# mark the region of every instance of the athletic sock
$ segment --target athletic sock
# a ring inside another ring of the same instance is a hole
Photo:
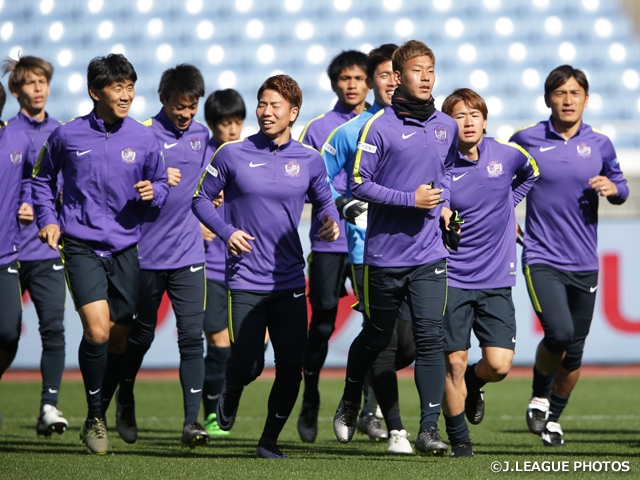
[[[465,419],[465,415],[464,411],[459,414],[454,416],[450,416],[444,415],[447,435],[451,444],[454,445],[470,441],[469,429]]]
[[[199,356],[190,356],[186,358],[181,358],[179,369],[180,380],[183,392],[183,397],[185,418],[184,425],[197,422],[202,396],[202,386],[204,382],[204,359],[201,352]]]
[[[101,344],[95,344],[87,340],[83,335],[79,348],[78,355],[79,364],[83,379],[88,407],[88,418],[102,417],[102,397],[101,392],[103,381],[107,367],[107,350],[108,340]]]
[[[276,366],[276,376],[270,394],[268,401],[268,412],[263,431],[261,437],[272,440],[276,442],[295,404],[299,392],[301,377],[298,369],[294,368],[281,367],[279,372]]]
[[[467,365],[465,373],[465,380],[466,386],[468,391],[476,391],[481,389],[487,382],[478,376],[475,371],[476,364],[471,365]]]
[[[202,395],[205,419],[211,414],[216,412],[217,406],[224,382],[227,364],[230,357],[231,351],[231,347],[220,347],[207,345],[207,353],[204,360],[205,365],[204,376],[204,383]]]
[[[550,396],[550,404],[549,415],[548,420],[552,422],[558,422],[559,418],[567,404],[569,400],[569,397],[562,397],[552,392]]]
[[[312,317],[307,344],[305,349],[304,366],[304,388],[303,401],[309,403],[318,404],[320,400],[318,387],[319,383],[320,372],[324,364],[328,350],[328,343],[334,328],[337,312],[337,307],[330,309],[322,309],[312,307]]]
[[[41,359],[40,368],[42,376],[42,387],[41,402],[40,409],[46,404],[57,406],[58,397],[65,360],[65,348],[63,344],[60,348],[50,349],[51,348],[43,349]]]
[[[121,405],[131,405],[135,404],[134,391],[135,380],[145,355],[149,348],[147,345],[142,346],[128,341],[124,356],[124,360],[121,372],[120,389],[118,400]]]
[[[533,382],[532,386],[533,390],[533,396],[543,398],[549,398],[553,384],[555,376],[555,372],[548,376],[541,374],[534,365],[533,370]]]
[[[124,359],[124,353],[107,352],[107,367],[102,386],[102,403],[103,417],[106,417],[106,413],[108,409],[113,396],[117,388],[121,378]]]

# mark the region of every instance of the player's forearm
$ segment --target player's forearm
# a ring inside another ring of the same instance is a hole
[[[192,211],[204,226],[214,233],[223,240],[225,244],[228,243],[230,237],[237,229],[223,220],[221,218],[217,212],[211,201],[201,194],[199,194],[192,198]]]

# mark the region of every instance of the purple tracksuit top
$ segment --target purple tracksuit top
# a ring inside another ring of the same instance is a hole
[[[328,137],[333,130],[358,115],[353,111],[348,110],[337,101],[332,111],[330,111],[315,118],[308,122],[300,136],[299,141],[314,148],[319,152],[321,152]],[[348,244],[346,235],[342,234],[336,241],[331,243],[323,241],[319,238],[317,233],[321,226],[315,209],[312,209],[312,215],[310,231],[309,233],[312,251],[320,252],[343,253],[348,253]],[[346,191],[347,176],[345,172],[341,172],[334,178],[333,186],[340,194],[344,195]],[[339,226],[342,233],[346,231],[345,221],[340,219]]]
[[[226,246],[231,235],[239,229],[255,237],[256,241],[250,241],[253,251],[236,256],[226,253],[226,284],[228,289],[239,290],[258,290],[267,291],[300,288],[305,286],[303,251],[297,231],[306,195],[316,207],[320,219],[326,213],[335,220],[339,218],[331,194],[324,161],[317,151],[292,139],[280,146],[260,132],[241,141],[226,143],[219,147],[202,177],[201,182],[193,198],[193,210],[204,225],[218,235]],[[224,190],[225,221],[221,219],[211,202],[219,192]]]
[[[415,208],[415,190],[422,184],[434,183],[434,187],[444,189],[440,197],[445,200],[443,205],[449,207],[451,171],[457,154],[458,127],[454,120],[438,110],[426,121],[399,118],[392,107],[386,107],[374,115],[361,129],[350,183],[353,196],[369,203],[364,259],[364,264],[381,267],[398,267],[419,266],[447,258],[448,254],[443,242],[440,224],[441,205],[431,210]]]
[[[518,131],[510,138],[535,156],[542,175],[527,195],[525,237],[522,261],[524,265],[544,264],[568,271],[593,271],[598,269],[597,240],[597,228],[599,195],[587,184],[590,178],[600,175],[608,177],[618,187],[618,194],[607,198],[611,204],[621,204],[627,199],[629,192],[627,184],[620,169],[615,150],[608,137],[592,129],[589,125],[582,123],[577,133],[567,141],[554,130],[552,123],[549,119]]]
[[[156,116],[144,122],[154,133],[163,151],[165,167],[179,168],[182,177],[176,187],[170,187],[166,201],[162,208],[150,207],[141,228],[141,235],[138,245],[138,252],[141,270],[171,270],[205,262],[200,223],[191,210],[191,201],[192,193],[197,186],[203,169],[203,163],[209,134],[207,128],[193,120],[186,131],[178,130],[162,109]]]
[[[161,150],[153,132],[141,123],[129,117],[113,125],[108,133],[105,128],[104,122],[96,117],[94,111],[57,128],[48,139],[33,170],[32,195],[39,228],[59,223],[62,234],[70,236],[83,242],[100,256],[108,257],[137,243],[140,237],[140,226],[149,208],[164,205],[169,189]],[[142,201],[133,185],[143,180],[151,180],[155,197],[150,201]],[[62,209],[59,217],[54,206],[57,174],[62,171],[64,183]]]
[[[450,209],[458,211],[465,222],[461,227],[461,240],[458,250],[449,252],[448,268],[449,286],[464,289],[492,289],[512,287],[516,282],[516,222],[514,208],[525,196],[540,176],[535,160],[523,149],[516,144],[503,142],[485,136],[478,146],[479,157],[477,161],[471,161],[458,152],[452,172]]]
[[[39,122],[33,119],[21,112],[7,122],[8,128],[16,128],[27,134],[31,141],[32,158],[36,159],[49,135],[62,123],[46,114],[45,121]],[[21,244],[19,256],[19,261],[34,261],[47,260],[60,257],[59,253],[40,241],[38,237],[39,228],[35,221],[28,225],[20,225],[21,237]],[[33,207],[30,193],[25,201]],[[58,188],[57,193],[62,186],[61,178],[59,178]]]
[[[227,247],[220,237],[216,237],[210,242],[204,241],[206,272],[207,279],[219,282],[225,282],[225,267]],[[208,145],[204,161],[207,166],[212,157],[220,146],[212,137]],[[223,222],[225,219],[224,209],[225,205],[224,203],[216,210]]]
[[[0,265],[6,265],[18,259],[20,247],[20,227],[18,219],[18,211],[21,204],[30,193],[30,177],[34,162],[32,143],[28,136],[19,130],[2,127],[0,131],[0,226]]]

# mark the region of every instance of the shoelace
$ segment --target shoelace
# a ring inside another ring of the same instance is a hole
[[[96,418],[93,422],[92,428],[95,433],[96,438],[102,438],[106,437],[107,431],[105,423],[100,419]]]
[[[315,426],[316,421],[317,417],[317,411],[313,408],[309,408],[304,410],[303,414],[303,418],[306,427],[311,428],[311,427]]]
[[[344,416],[346,425],[355,425],[357,422],[358,413],[358,409],[354,407],[348,407],[344,404]]]
[[[130,427],[136,426],[136,421],[134,409],[132,408],[127,407],[123,407],[122,411],[121,412],[121,418],[122,420],[125,424],[126,425]]]

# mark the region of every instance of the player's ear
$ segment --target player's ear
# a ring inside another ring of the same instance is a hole
[[[292,107],[290,111],[290,123],[293,124],[296,120],[299,112],[299,108],[297,107]]]
[[[396,83],[398,86],[401,85],[401,72],[396,70],[393,73]]]
[[[544,96],[545,104],[548,107],[546,108],[551,108],[551,105],[549,97],[546,95]]]
[[[101,91],[97,89],[93,86],[89,87],[89,93],[93,101],[96,102],[100,101],[101,97]]]
[[[372,80],[368,77],[366,79],[366,85],[369,90],[373,89],[374,85]]]

